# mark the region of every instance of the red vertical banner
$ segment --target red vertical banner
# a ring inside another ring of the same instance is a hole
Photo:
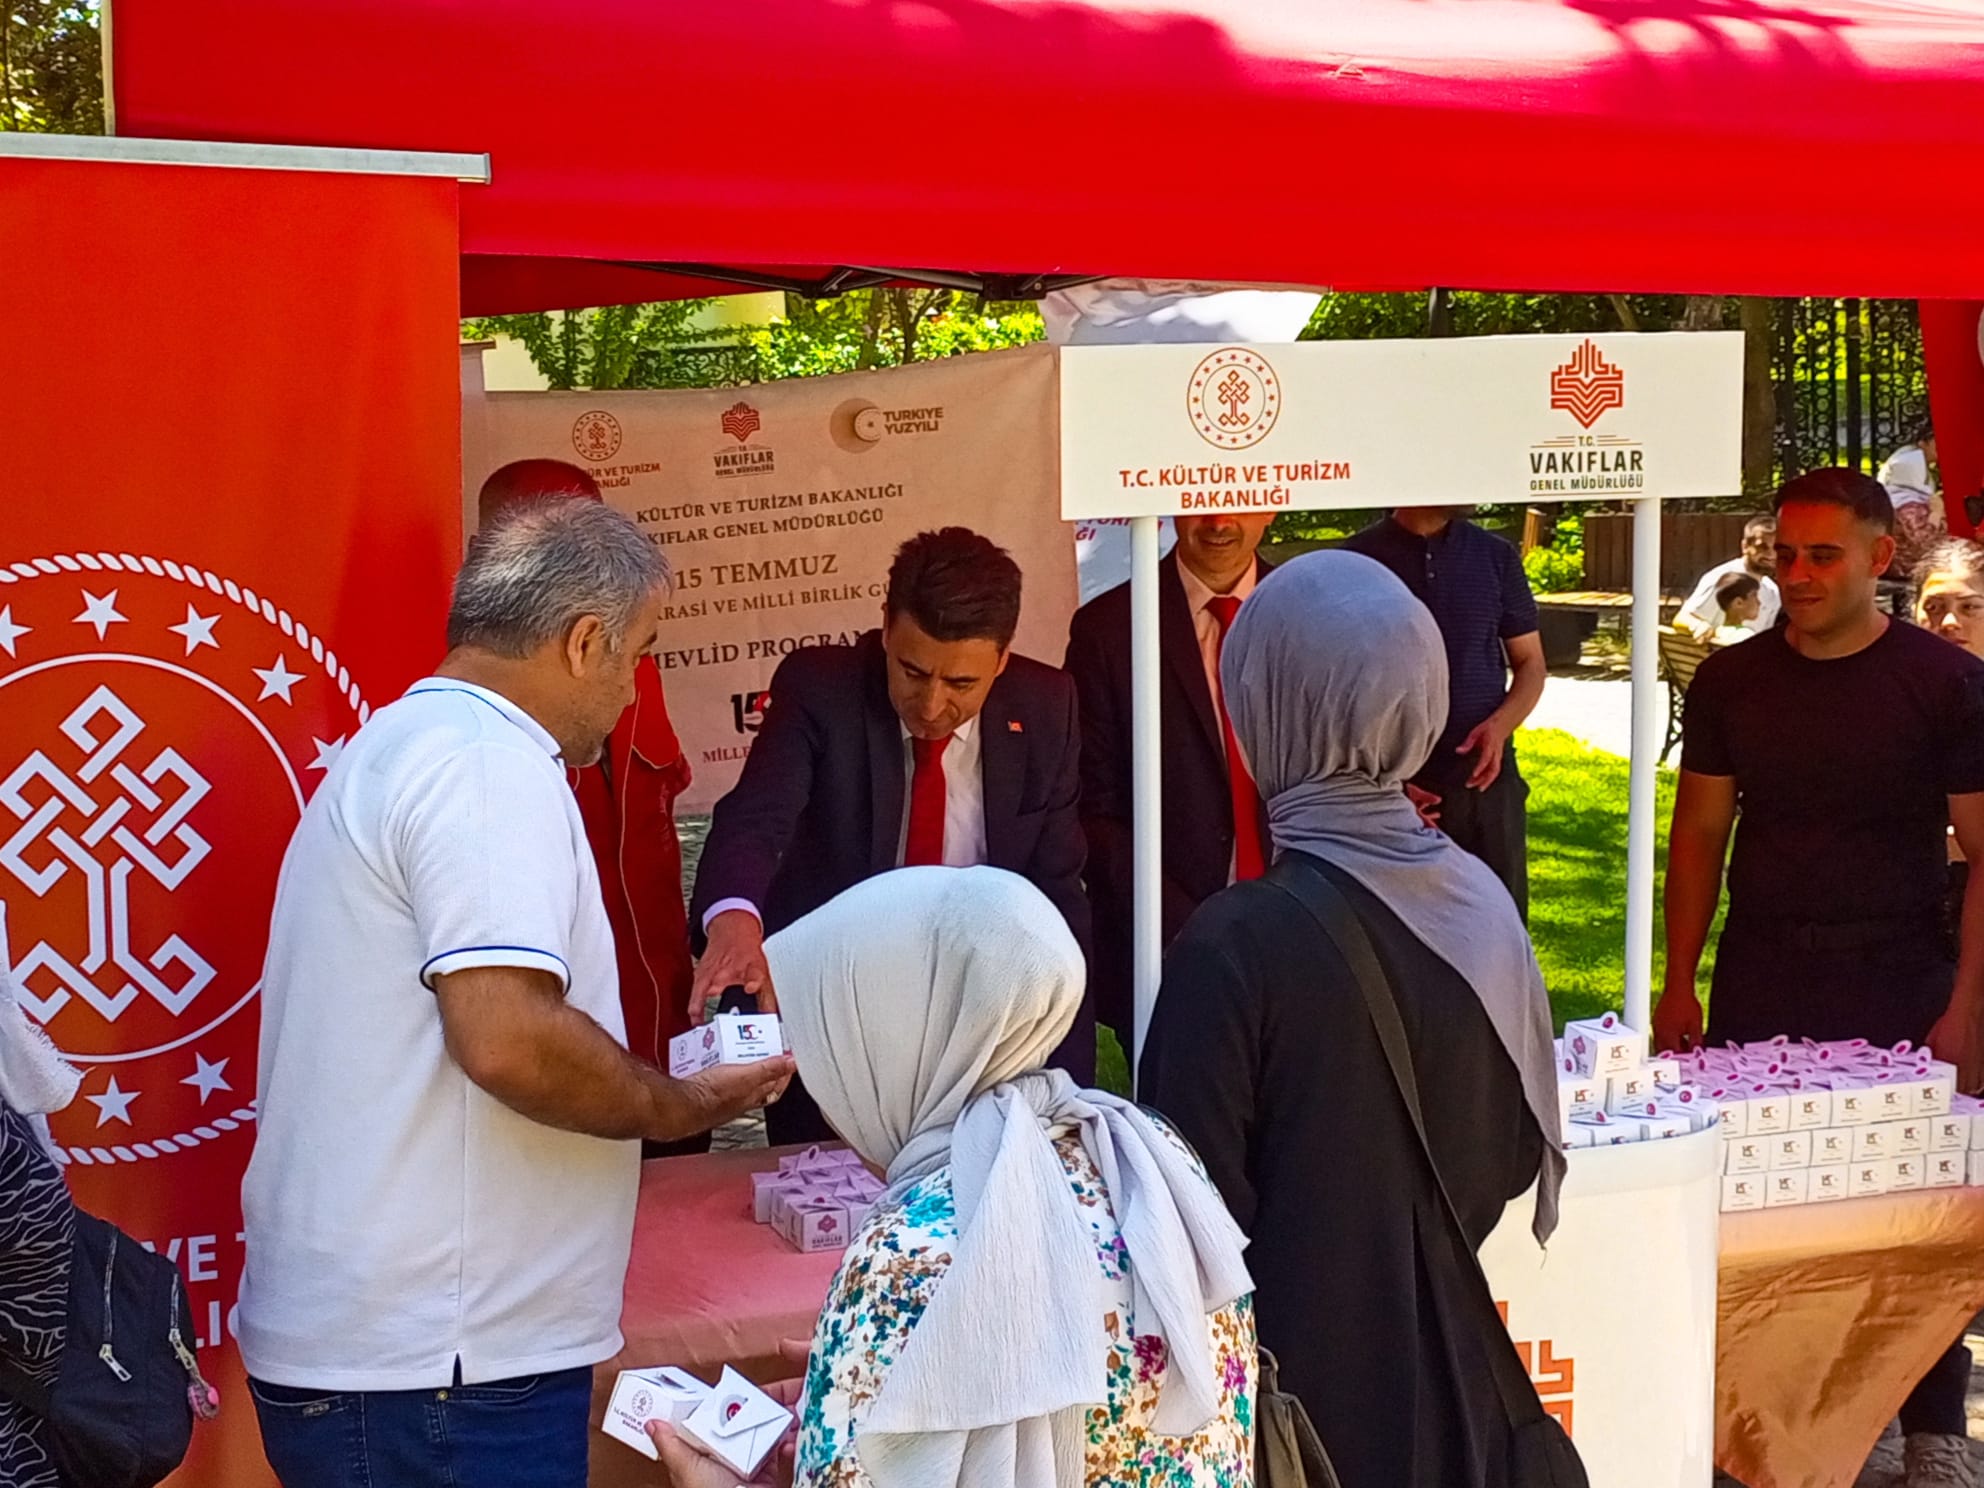
[[[239,1185],[255,1134],[258,997],[276,871],[304,803],[352,732],[439,656],[448,580],[460,550],[457,183],[445,179],[0,158],[0,877],[17,977],[33,1015],[86,1074],[77,1101],[51,1121],[76,1199],[176,1258],[189,1280],[201,1351],[224,1398],[221,1420],[202,1427],[176,1484],[231,1488],[270,1483],[231,1331],[243,1255]]]
[[[1980,335],[1980,316],[1984,314],[1984,301],[1923,301],[1919,304],[1932,420],[1936,428],[1938,464],[1945,508],[1952,533],[1971,536],[1974,525],[1965,510],[1965,499],[1984,493],[1984,335]]]

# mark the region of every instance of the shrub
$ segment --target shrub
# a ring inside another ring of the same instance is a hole
[[[1557,593],[1579,589],[1583,580],[1583,560],[1581,550],[1569,550],[1554,546],[1533,548],[1523,559],[1523,568],[1533,591],[1540,593]]]

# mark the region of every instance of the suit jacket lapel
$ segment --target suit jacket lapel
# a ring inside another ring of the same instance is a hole
[[[1182,688],[1206,740],[1216,752],[1223,752],[1223,736],[1205,673],[1196,627],[1174,553],[1167,556],[1159,568],[1160,652]]]
[[[980,761],[987,861],[990,865],[1017,870],[1024,865],[1008,862],[1012,825],[1017,818],[1025,769],[1025,733],[1015,731],[1016,717],[1007,709],[1008,698],[1002,682],[995,682],[975,725],[980,731]]]
[[[864,716],[871,791],[871,840],[869,854],[869,872],[880,873],[894,869],[901,836],[906,790],[901,724],[889,700],[886,682],[886,657],[877,637],[871,641],[872,657]]]

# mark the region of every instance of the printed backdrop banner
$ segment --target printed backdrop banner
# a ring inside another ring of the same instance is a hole
[[[489,394],[464,474],[471,494],[500,465],[522,458],[556,458],[589,468],[611,504],[633,516],[669,558],[677,581],[659,652],[671,713],[696,775],[680,809],[705,811],[733,785],[762,717],[762,697],[782,656],[808,644],[847,641],[879,625],[890,560],[900,543],[919,532],[950,525],[968,526],[1008,548],[1026,577],[1017,651],[1059,665],[1076,596],[1074,549],[1057,509],[1054,362],[1051,348],[1032,347],[865,373],[718,390]]]
[[[1062,511],[1068,519],[1409,505],[1727,495],[1739,491],[1743,340],[1739,332],[1680,335],[1528,336],[1298,343],[1284,346],[1071,346],[1061,350]]]
[[[254,1135],[260,978],[278,865],[304,802],[361,721],[439,659],[448,582],[459,550],[456,183],[424,179],[0,158],[0,327],[22,354],[0,359],[0,888],[27,1008],[85,1073],[79,1097],[51,1123],[76,1199],[177,1260],[187,1279],[203,1365],[223,1395],[220,1420],[200,1426],[181,1486],[247,1488],[271,1483],[232,1336],[243,1254],[239,1186]]]

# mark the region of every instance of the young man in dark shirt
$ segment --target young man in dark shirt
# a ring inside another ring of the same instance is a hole
[[[1527,918],[1526,785],[1518,770],[1512,736],[1539,701],[1547,672],[1538,626],[1538,612],[1515,547],[1467,521],[1461,508],[1412,507],[1397,509],[1342,545],[1387,565],[1430,610],[1444,638],[1449,674],[1449,709],[1446,727],[1414,786],[1414,798],[1461,847],[1488,864],[1509,889],[1522,915]]]
[[[1729,912],[1715,962],[1707,1037],[1714,1043],[1795,1037],[1925,1041],[1959,1068],[1959,1088],[1975,1090],[1984,1072],[1984,875],[1973,875],[1963,910],[1960,959],[1952,964],[1939,926],[1949,823],[1968,859],[1984,862],[1984,663],[1925,630],[1891,620],[1877,609],[1876,584],[1894,558],[1893,509],[1880,483],[1854,471],[1830,468],[1798,477],[1779,492],[1776,557],[1786,623],[1705,660],[1689,688],[1666,888],[1667,978],[1652,1030],[1659,1048],[1688,1048],[1704,1038],[1696,973],[1721,889],[1724,852],[1741,809],[1729,871]],[[1969,1356],[1959,1343],[1919,1386],[1901,1412],[1913,1483],[1973,1483],[1975,1478],[1934,1475],[1962,1463]]]

